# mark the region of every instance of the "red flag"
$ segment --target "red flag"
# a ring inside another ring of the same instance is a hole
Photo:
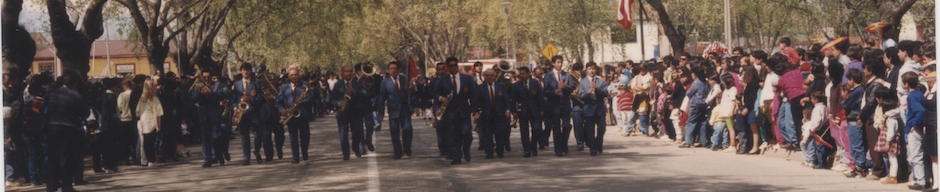
[[[620,2],[618,7],[617,22],[622,25],[625,29],[630,30],[632,26],[632,20],[633,22],[632,13],[632,5],[634,1],[635,0],[619,0]]]
[[[410,58],[409,61],[409,73],[408,77],[410,86],[413,81],[411,80],[418,75],[418,71],[416,67],[416,64],[414,58]]]

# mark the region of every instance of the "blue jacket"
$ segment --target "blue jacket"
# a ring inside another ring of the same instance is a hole
[[[595,77],[594,82],[597,86],[593,93],[589,93],[589,91],[592,87],[591,81],[589,81],[586,76],[580,83],[579,88],[579,98],[585,102],[584,107],[583,113],[582,113],[584,117],[592,117],[596,116],[601,117],[605,115],[607,110],[604,104],[605,98],[609,96],[607,90],[606,91],[607,83],[603,79],[599,77]]]
[[[494,115],[498,117],[505,118],[505,113],[510,111],[511,108],[509,107],[510,101],[509,95],[501,83],[493,83],[493,98],[490,97],[490,92],[488,84],[484,82],[483,84],[477,85],[474,92],[474,96],[471,100],[471,108],[474,112],[478,112],[482,116],[486,116],[488,117]],[[491,109],[492,106],[495,110]]]
[[[570,95],[573,91],[577,85],[573,85],[572,78],[569,73],[560,70],[561,76],[560,78],[562,82],[567,82],[567,86],[561,88],[562,90],[561,95],[556,95],[555,90],[559,88],[560,83],[556,79],[554,71],[547,71],[543,78],[544,84],[543,94],[547,97],[547,101],[549,109],[545,110],[550,114],[560,114],[563,112],[570,112],[572,109]]]
[[[686,96],[690,97],[690,100],[689,105],[691,106],[704,105],[706,104],[705,99],[706,98],[709,91],[710,91],[710,87],[705,83],[699,79],[698,79],[693,82],[693,83],[689,90],[686,92]]]
[[[351,88],[355,90],[349,101],[347,101],[345,111],[337,111],[336,119],[346,119],[346,120],[364,117],[366,108],[371,109],[371,101],[367,102],[368,97],[361,83],[357,81],[346,81],[341,79],[335,83],[333,88],[330,93],[330,102],[335,106],[339,106],[339,103],[344,100],[344,98],[347,88],[347,83],[352,83]]]
[[[288,82],[281,85],[279,89],[279,93],[276,98],[276,102],[278,113],[282,110],[290,108],[294,103],[300,97],[302,93],[307,91],[307,84],[301,82],[296,85],[296,90],[292,90],[292,82]],[[306,120],[311,117],[310,106],[309,106],[312,101],[313,96],[308,93],[307,97],[301,101],[300,107],[297,108],[300,110],[300,117],[291,119],[294,120],[299,120],[297,119]]]
[[[443,115],[443,119],[450,120],[460,118],[470,118],[470,98],[476,83],[470,75],[457,73],[460,84],[460,89],[458,93],[453,96]],[[446,96],[454,91],[451,74],[440,77],[435,89],[435,98],[434,96],[435,103],[433,109],[434,112],[440,110],[441,105],[440,98],[446,97]]]
[[[922,128],[925,116],[926,109],[924,107],[924,103],[925,99],[924,94],[919,90],[915,89],[908,93],[907,100],[907,108],[906,117],[907,121],[905,124],[905,134],[910,132],[912,128]]]
[[[262,93],[261,89],[260,82],[253,80],[252,79],[249,83],[247,92],[250,98],[249,105],[249,109],[244,112],[242,116],[242,121],[245,122],[246,120],[252,123],[259,123],[258,118],[259,111],[258,109],[261,103],[265,102],[262,97]],[[234,98],[229,103],[233,109],[237,109],[239,104],[244,96],[245,92],[244,80],[239,80],[234,82],[232,93]],[[255,92],[254,94],[251,92]]]
[[[518,113],[522,119],[530,119],[541,118],[538,113],[546,111],[547,103],[542,93],[542,90],[539,86],[538,81],[534,79],[530,79],[526,82],[518,81],[512,85],[511,100],[515,103],[521,104],[521,110],[518,105],[513,104],[510,106],[512,111],[515,112],[520,109],[522,113]],[[527,90],[523,83],[528,83],[528,88]]]
[[[861,110],[860,105],[863,96],[865,91],[861,86],[857,86],[850,92],[848,97],[842,100],[841,104],[843,109],[846,113],[846,120],[853,121],[857,120]]]
[[[199,94],[200,87],[204,85],[200,83],[197,87],[192,90],[191,101],[198,105],[198,120],[202,123],[221,123],[223,119],[221,106],[219,102],[229,97],[228,89],[225,89],[219,82],[215,82],[207,84],[213,91],[209,95],[205,96]]]
[[[403,75],[397,75],[398,87],[397,89],[392,78],[386,78],[381,83],[380,93],[376,105],[376,110],[379,112],[380,116],[384,116],[386,109],[386,105],[388,108],[388,115],[389,119],[397,118],[401,117],[408,118],[413,111],[413,107],[409,104],[415,104],[408,101],[411,99],[408,92],[408,83],[407,78]]]

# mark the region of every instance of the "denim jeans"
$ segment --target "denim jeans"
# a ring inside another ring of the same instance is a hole
[[[809,138],[806,145],[800,145],[800,149],[801,149],[805,156],[805,160],[807,163],[818,164],[818,162],[816,162],[817,157],[816,156],[816,148],[815,139],[813,138]]]
[[[648,114],[646,115],[636,115],[639,116],[639,124],[641,132],[645,135],[649,135],[649,116]]]
[[[34,183],[38,183],[42,178],[41,172],[43,169],[45,162],[45,152],[47,145],[44,136],[38,135],[34,135],[32,136],[27,136],[27,142],[29,153],[29,157],[28,174],[30,181]],[[124,159],[127,159],[127,156],[124,156]]]
[[[810,145],[814,145],[816,154],[816,165],[819,167],[828,168],[826,167],[825,166],[826,159],[827,157],[828,151],[833,149],[829,149],[825,146],[814,142]]]
[[[620,111],[623,115],[623,121],[621,124],[621,128],[624,132],[628,133],[634,131],[634,129],[636,125],[636,121],[637,117],[635,113],[631,110],[627,110],[629,111]]]
[[[778,126],[787,144],[793,144],[798,143],[798,137],[796,131],[796,127],[793,121],[794,121],[791,110],[792,110],[790,102],[784,102],[780,104],[778,112]]]
[[[704,145],[707,142],[706,137],[706,124],[705,111],[707,107],[703,104],[704,105],[699,105],[690,107],[689,115],[686,124],[686,130],[685,134],[686,144],[691,145],[694,143],[694,139],[692,136],[694,130],[699,130],[700,144]]]
[[[721,120],[720,121],[716,121],[714,125],[713,124],[714,130],[714,132],[712,136],[711,140],[713,143],[711,147],[714,149],[715,148],[720,148],[724,149],[729,147],[729,134],[725,121]]]
[[[865,143],[865,138],[864,131],[860,125],[855,121],[848,121],[846,127],[848,135],[851,148],[851,155],[855,162],[856,169],[866,169],[871,166],[871,162],[866,159],[866,155],[867,149]]]

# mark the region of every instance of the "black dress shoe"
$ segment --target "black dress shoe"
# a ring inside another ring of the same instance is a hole
[[[539,146],[538,150],[539,149],[545,149],[545,146]]]
[[[678,147],[680,148],[689,148],[692,146],[688,144],[683,144]]]
[[[107,171],[104,170],[99,168],[95,168],[94,171],[96,173],[103,173]]]
[[[561,152],[556,152],[555,155],[559,157],[563,156],[563,153]]]
[[[455,159],[449,164],[453,165],[457,165],[462,163],[461,162],[459,159]]]
[[[538,150],[533,150],[531,151],[532,155],[533,156],[538,156]]]
[[[224,165],[225,164],[225,160],[223,159],[219,159],[218,161],[220,165]]]
[[[471,157],[469,155],[465,155],[464,157],[465,161],[470,162],[471,161]]]
[[[76,185],[84,185],[90,183],[86,180],[77,180],[79,181],[74,181],[73,184]]]
[[[299,160],[295,159],[292,161],[292,164],[298,164],[299,162]]]
[[[526,158],[531,157],[531,153],[529,152],[524,152],[523,158],[524,157]]]
[[[577,151],[583,151],[584,149],[584,144],[582,143],[583,144],[578,144],[577,147]]]
[[[409,149],[405,149],[404,152],[404,154],[408,156],[412,156],[412,151]]]
[[[308,160],[308,157],[305,153],[302,157],[302,158],[304,161]]]
[[[703,144],[698,144],[700,145],[696,145],[693,147],[698,148],[702,148],[707,146]]]
[[[273,158],[269,157],[270,158],[266,158],[265,161],[273,161]]]
[[[503,153],[497,153],[497,157],[502,158],[504,157]]]
[[[922,190],[924,189],[924,185],[919,184],[915,183],[911,185],[908,185],[908,188],[912,190]]]
[[[250,160],[243,160],[245,161],[241,164],[246,166],[249,165],[250,165]]]
[[[493,154],[487,154],[485,157],[485,159],[493,159],[494,158]]]
[[[402,155],[400,154],[395,154],[393,158],[393,159],[397,159],[395,160],[400,159],[402,158]]]
[[[596,156],[597,155],[597,151],[593,151],[593,149],[590,153],[591,156]]]
[[[277,150],[277,155],[278,159],[283,159],[283,155],[282,150]]]
[[[227,153],[223,153],[223,156],[226,161],[231,161],[231,159],[230,154],[226,152]]]
[[[367,143],[367,147],[369,151],[374,151],[375,149],[374,150],[374,145],[371,143]]]
[[[353,151],[355,152],[355,156],[358,158],[359,157],[361,157],[361,153],[358,151]]]
[[[506,152],[511,152],[511,147],[508,145],[507,145],[503,148],[505,148]]]
[[[211,167],[212,163],[205,163],[201,166],[204,168],[206,168]]]
[[[345,161],[347,161],[351,158],[348,156],[344,156],[343,159]]]

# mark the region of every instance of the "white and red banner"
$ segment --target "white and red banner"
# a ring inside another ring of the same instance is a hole
[[[632,26],[632,20],[633,22],[632,13],[632,5],[634,1],[635,0],[619,0],[617,16],[617,22],[622,25],[625,29],[630,30]]]

